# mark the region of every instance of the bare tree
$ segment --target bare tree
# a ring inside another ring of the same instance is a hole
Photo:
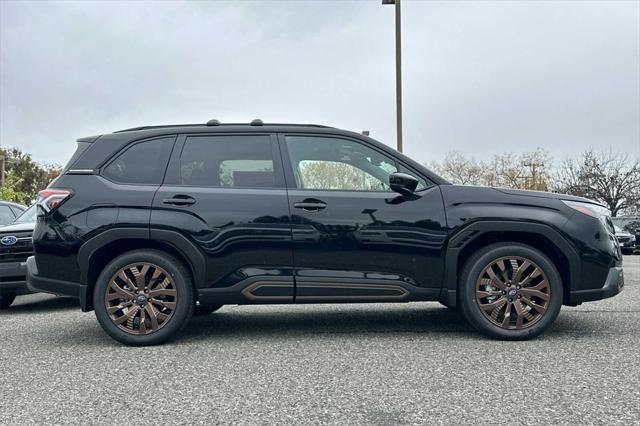
[[[483,162],[477,161],[473,158],[468,158],[456,151],[451,151],[446,156],[442,163],[435,162],[430,165],[435,171],[447,179],[457,184],[466,185],[486,185],[485,178],[487,166]]]
[[[555,189],[560,192],[586,197],[604,203],[609,209],[614,217],[620,212],[626,211],[630,213],[639,210],[640,196],[640,160],[631,158],[627,153],[615,153],[611,151],[605,151],[597,152],[592,149],[584,152],[578,160],[569,158],[564,161],[557,173]]]
[[[496,155],[488,162],[479,161],[472,157],[468,158],[456,151],[449,152],[441,163],[432,163],[430,167],[447,179],[457,184],[512,188],[519,189],[548,190],[550,179],[550,168],[552,163],[550,155],[544,150],[538,149],[534,151],[521,154],[507,153]]]

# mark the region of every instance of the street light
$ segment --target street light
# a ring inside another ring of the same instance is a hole
[[[382,5],[395,5],[395,33],[396,55],[396,116],[397,138],[397,150],[401,152],[403,148],[402,133],[402,94],[401,71],[401,0],[382,0]]]

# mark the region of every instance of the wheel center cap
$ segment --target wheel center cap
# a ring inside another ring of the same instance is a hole
[[[147,302],[147,298],[146,295],[142,294],[140,294],[136,296],[136,302],[141,305]]]
[[[508,290],[508,295],[511,297],[513,297],[517,295],[517,293],[518,293],[516,288],[512,288]]]

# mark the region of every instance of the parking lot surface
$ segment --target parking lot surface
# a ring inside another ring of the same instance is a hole
[[[231,423],[338,423],[342,424],[487,423],[514,421],[521,423],[640,423],[640,256],[625,256],[626,289],[617,297],[572,308],[564,306],[553,328],[536,340],[525,342],[500,342],[481,337],[458,314],[435,303],[338,305],[227,306],[212,315],[194,318],[180,338],[162,347],[132,348],[117,344],[102,331],[93,314],[82,314],[74,300],[38,294],[19,298],[11,309],[0,314],[0,424],[51,423],[153,423],[190,424]]]

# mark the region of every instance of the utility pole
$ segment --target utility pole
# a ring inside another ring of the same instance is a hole
[[[397,139],[397,150],[401,152],[403,151],[402,114],[402,101],[401,58],[401,0],[382,0],[382,5],[395,5],[395,39],[396,61],[396,117]]]
[[[524,161],[523,166],[528,167],[531,169],[531,179],[532,183],[533,184],[529,185],[529,189],[537,190],[537,179],[536,181],[537,174],[537,170],[536,172],[537,167],[544,167],[545,165],[544,163],[529,161],[530,162],[525,162]]]
[[[5,159],[4,155],[0,155],[0,187],[4,186],[5,164]]]

